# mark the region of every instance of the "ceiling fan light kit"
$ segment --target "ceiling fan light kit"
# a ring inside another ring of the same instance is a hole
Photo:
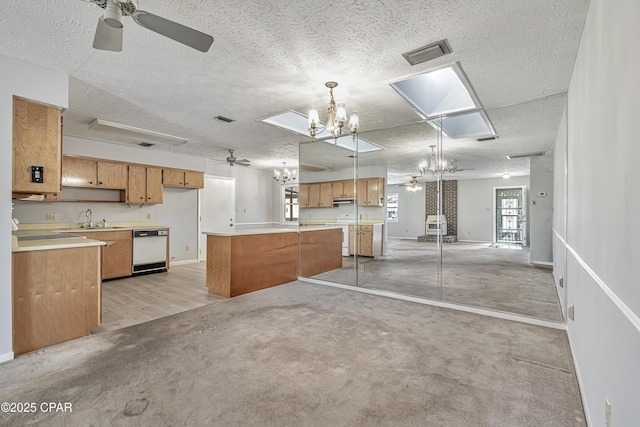
[[[122,50],[123,30],[123,16],[131,16],[138,25],[197,50],[207,52],[213,42],[213,37],[209,35],[175,22],[138,9],[138,0],[89,0],[84,2],[95,4],[105,10],[104,16],[99,18],[93,44],[94,48],[101,50],[114,51],[118,52]]]

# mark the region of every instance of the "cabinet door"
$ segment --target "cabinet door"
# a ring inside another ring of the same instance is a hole
[[[155,203],[159,204],[163,202],[163,172],[161,168],[146,167],[146,203]]]
[[[336,182],[332,182],[332,197],[333,199],[340,198],[344,197],[344,188],[343,181],[334,181]]]
[[[162,184],[169,186],[174,186],[183,187],[184,185],[185,174],[183,170],[165,169],[164,168],[163,173]]]
[[[191,188],[204,188],[204,172],[188,171],[184,171],[184,186]]]
[[[132,239],[126,240],[104,240],[108,244],[102,248],[102,258],[101,262],[102,266],[102,279],[106,279],[120,277],[128,276],[132,275]]]
[[[366,191],[367,206],[378,206],[379,202],[378,203],[379,185],[378,178],[366,178],[367,184],[367,193]]]
[[[366,256],[373,256],[373,226],[360,226],[360,232],[359,247],[358,249],[359,255]]]
[[[36,194],[59,192],[61,188],[62,132],[61,112],[58,108],[13,96],[13,178],[12,191]],[[32,182],[32,166],[43,166],[43,183]]]
[[[310,184],[309,185],[309,207],[312,208],[316,207],[320,207],[320,183],[312,183]]]
[[[67,156],[64,155],[62,165],[62,185],[65,186],[88,187],[97,187],[97,164],[95,160],[90,160]]]
[[[125,189],[127,186],[127,165],[121,163],[101,162],[97,162],[97,183],[98,187],[102,188]]]
[[[320,184],[320,207],[329,208],[333,207],[332,194],[332,182],[325,182]]]
[[[309,206],[309,184],[299,184],[299,207],[302,208],[308,208]]]
[[[360,206],[367,206],[367,180],[365,179],[358,179],[357,184],[357,205]]]
[[[146,169],[144,166],[130,165],[128,167],[128,188],[126,201],[129,203],[145,203],[146,193]]]
[[[355,196],[354,179],[349,179],[351,180],[347,180],[343,181],[343,197],[352,198]]]

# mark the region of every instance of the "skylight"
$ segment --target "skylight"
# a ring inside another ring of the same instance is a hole
[[[392,87],[409,102],[426,118],[430,118],[441,115],[479,108],[480,106],[462,72],[457,63],[449,66],[414,76],[395,82],[391,83]]]
[[[442,122],[442,130],[448,137],[456,139],[461,138],[477,138],[491,136],[495,136],[496,134],[489,120],[484,111],[455,116],[442,119],[439,118],[428,122],[438,130]]]
[[[300,113],[293,111],[289,111],[284,113],[269,117],[259,120],[265,123],[309,137],[308,124],[308,118]],[[358,152],[363,153],[381,150],[384,148],[358,137]],[[351,151],[355,151],[353,139],[351,135],[345,135],[337,139],[337,146]],[[316,134],[316,139],[322,139],[323,142],[334,144],[334,140],[331,136],[331,131],[325,130]]]

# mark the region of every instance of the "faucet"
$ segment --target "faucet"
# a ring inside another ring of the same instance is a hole
[[[87,209],[87,210],[85,213],[86,218],[88,223],[88,227],[89,227],[93,226],[92,221],[92,213],[91,209]]]

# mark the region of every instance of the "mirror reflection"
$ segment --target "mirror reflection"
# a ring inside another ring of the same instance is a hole
[[[341,267],[312,276],[316,279],[527,316],[553,321],[563,321],[551,273],[551,232],[553,169],[552,151],[566,99],[563,95],[487,110],[482,113],[498,135],[494,138],[451,138],[436,126],[425,121],[381,130],[362,132],[357,137],[384,149],[360,153],[333,145],[331,140],[300,144],[300,227],[324,224],[341,225],[344,238]],[[309,205],[302,201],[308,188]]]

